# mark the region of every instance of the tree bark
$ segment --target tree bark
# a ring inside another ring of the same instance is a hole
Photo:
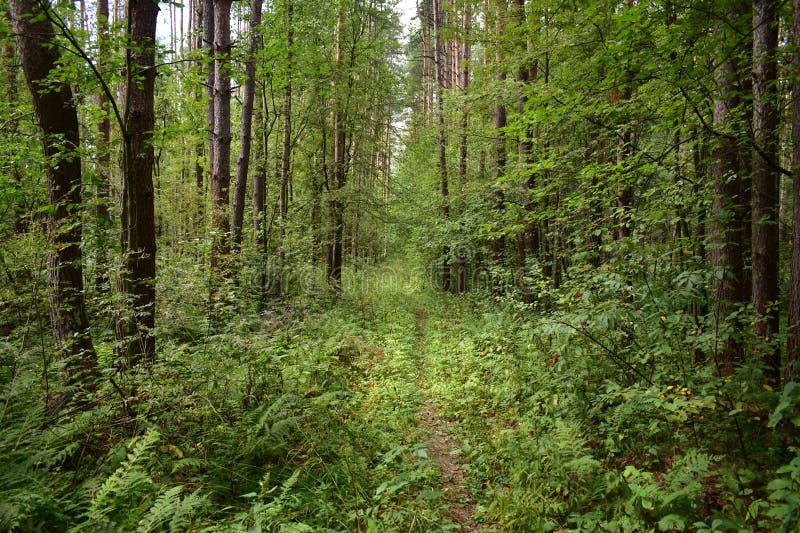
[[[786,360],[784,370],[784,379],[786,383],[796,380],[799,372],[800,350],[800,0],[793,0],[793,23],[792,38],[793,42],[792,63],[793,82],[792,87],[792,154],[791,165],[793,177],[793,186],[792,247],[790,287]]]
[[[230,183],[231,113],[230,109],[231,93],[231,80],[230,67],[231,55],[230,22],[231,0],[217,0],[214,4],[214,124],[214,133],[211,151],[213,155],[211,187],[212,215],[212,224],[215,234],[212,245],[211,268],[216,270],[222,267],[221,263],[230,251],[230,226],[228,214],[230,197],[229,193]]]
[[[513,17],[515,25],[515,38],[519,40],[516,46],[518,52],[523,58],[527,52],[527,42],[525,28],[526,23],[525,0],[513,0]],[[522,61],[517,68],[516,77],[518,84],[519,95],[517,99],[517,111],[521,118],[524,114],[528,99],[526,94],[527,86],[530,81],[529,76],[530,71],[526,61]],[[517,251],[517,264],[520,275],[525,272],[527,251],[527,234],[526,225],[522,219],[522,228],[516,233]],[[518,137],[518,164],[525,174],[524,169],[528,166],[532,145],[526,128]],[[528,207],[528,198],[530,194],[528,187],[528,179],[522,178],[520,185],[524,196],[523,205],[526,209],[522,211],[523,217]]]
[[[505,196],[502,188],[501,179],[505,174],[505,170],[507,158],[505,128],[507,124],[506,109],[502,97],[498,95],[495,99],[494,112],[494,127],[495,131],[494,146],[495,172],[495,182],[493,192],[494,208],[498,217],[498,222],[502,222],[502,215],[505,204]],[[495,13],[495,78],[498,84],[498,89],[505,82],[506,78],[503,61],[502,42],[505,29],[505,22],[506,0],[496,0]],[[492,260],[496,265],[500,265],[504,262],[505,248],[505,236],[499,233],[492,241]]]
[[[755,335],[766,345],[757,351],[765,364],[768,378],[774,385],[781,381],[780,349],[774,338],[779,333],[779,292],[778,283],[779,261],[778,221],[779,191],[779,173],[776,169],[778,158],[778,121],[777,69],[778,17],[776,2],[770,0],[754,0],[753,5],[753,140],[757,148],[753,154],[752,194],[752,299],[755,323]]]
[[[441,187],[441,210],[442,218],[446,221],[449,217],[449,188],[447,166],[447,137],[445,127],[444,104],[443,97],[446,84],[445,80],[444,63],[447,59],[443,56],[442,29],[442,0],[433,0],[433,15],[434,19],[433,34],[434,71],[436,86],[437,117],[438,133],[438,146],[439,150],[438,163]],[[445,292],[451,289],[451,269],[449,259],[449,250],[446,249],[443,262],[442,277],[442,288]]]
[[[242,105],[242,114],[240,148],[240,152],[237,162],[237,169],[232,216],[233,244],[237,252],[241,244],[244,215],[244,207],[249,166],[250,162],[252,121],[255,92],[255,56],[258,46],[258,29],[261,20],[262,0],[252,0],[250,18],[250,41],[248,51],[248,56],[245,66],[245,81]]]
[[[461,55],[460,62],[461,68],[460,85],[462,93],[465,99],[470,85],[471,40],[472,11],[470,2],[464,2],[463,21],[463,40],[461,46]],[[459,183],[460,195],[464,195],[466,189],[468,169],[468,140],[469,112],[465,101],[461,111],[461,134],[459,142]],[[467,258],[461,250],[456,259],[456,292],[460,294],[467,290]]]
[[[279,224],[282,247],[284,245],[285,229],[288,213],[289,187],[291,164],[291,138],[292,98],[293,54],[292,50],[294,38],[293,23],[293,0],[287,0],[287,26],[286,43],[287,47],[286,62],[286,76],[284,90],[283,129],[283,134],[281,160],[281,169],[279,193]]]
[[[112,225],[109,207],[109,191],[111,160],[110,143],[110,119],[108,115],[109,97],[102,89],[98,95],[98,105],[103,116],[97,124],[98,136],[98,163],[96,216],[98,228],[98,247],[96,284],[100,291],[105,291],[108,283],[108,260],[107,255],[108,241],[108,230]],[[97,29],[99,45],[99,59],[101,63],[109,49],[108,39],[109,17],[109,9],[108,0],[97,0]]]
[[[122,277],[123,292],[129,295],[131,305],[118,321],[116,334],[121,345],[122,362],[132,365],[152,362],[155,356],[155,312],[156,241],[155,236],[153,171],[154,161],[153,130],[155,125],[154,102],[156,70],[155,63],[156,30],[158,5],[150,0],[128,0],[128,30],[130,45],[126,52],[126,76],[123,143],[123,159],[121,241],[125,267]]]
[[[203,34],[205,26],[204,13],[204,9],[200,4],[200,0],[190,0],[190,4],[193,16],[192,20],[193,28],[192,39],[190,49],[193,51],[203,49]],[[198,193],[202,199],[205,179],[204,178],[204,169],[202,164],[204,148],[204,144],[201,139],[197,139],[194,150],[195,152],[195,181]],[[203,60],[199,60],[194,63],[200,74],[206,68],[203,64]],[[202,219],[202,202],[199,202],[198,209],[198,219]],[[205,86],[203,92],[208,96],[208,88]],[[198,92],[195,96],[199,101],[202,98]]]
[[[346,157],[346,148],[345,119],[342,99],[337,86],[337,78],[338,72],[334,72],[332,87],[334,109],[333,113],[334,145],[333,149],[334,181],[334,197],[328,202],[332,220],[332,237],[328,255],[327,274],[328,281],[336,293],[341,292],[341,284],[343,260],[344,206],[343,200],[339,195],[345,185],[347,173],[345,157]],[[335,59],[336,71],[340,70],[343,63],[342,36],[344,21],[343,7],[339,7],[335,37]]]
[[[47,217],[48,251],[48,293],[52,336],[60,359],[64,361],[68,379],[74,385],[92,390],[97,371],[96,354],[92,343],[84,300],[81,241],[82,227],[79,216],[74,215],[75,208],[81,204],[81,160],[79,156],[79,124],[73,95],[69,85],[50,76],[60,63],[60,49],[53,44],[55,37],[52,22],[42,14],[40,3],[29,0],[11,0],[10,7],[20,60],[30,91],[37,121],[42,131],[43,148],[46,159],[48,203],[50,207]]]
[[[733,133],[737,133],[740,121],[737,112],[742,103],[741,94],[741,70],[735,54],[729,52],[718,67],[715,76],[715,86],[713,120],[714,130],[727,133],[718,137],[712,155],[711,171],[715,186],[712,210],[715,214],[710,230],[711,250],[711,263],[714,270],[713,289],[714,313],[717,328],[726,325],[731,326],[734,333],[724,339],[716,361],[723,373],[731,373],[736,363],[741,361],[743,354],[742,342],[736,331],[740,324],[730,318],[740,305],[748,301],[743,257],[747,252],[745,225],[743,214],[746,210],[744,169],[740,152],[741,146]],[[727,14],[728,23],[733,24],[747,12],[746,4],[742,2]],[[732,32],[724,29],[725,34]]]
[[[202,0],[202,39],[207,51],[205,87],[207,104],[206,117],[209,152],[208,157],[209,173],[213,172],[214,161],[215,131],[214,119],[215,115],[214,109],[215,101],[214,91],[215,75],[215,63],[214,59],[215,51],[214,43],[215,37],[215,0]],[[198,176],[198,189],[202,190],[202,176]]]

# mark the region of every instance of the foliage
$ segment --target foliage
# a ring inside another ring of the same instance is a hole
[[[81,89],[77,103],[82,122],[84,205],[70,207],[82,221],[87,300],[101,378],[85,405],[66,404],[71,386],[52,347],[45,282],[48,252],[41,221],[48,208],[33,116],[7,53],[3,56],[0,146],[7,155],[0,167],[0,529],[14,531],[441,531],[460,528],[431,449],[424,413],[435,409],[459,443],[449,456],[462,463],[480,526],[501,531],[795,531],[800,520],[799,385],[770,383],[758,354],[785,341],[786,333],[760,340],[750,327],[751,307],[739,301],[728,316],[718,316],[713,288],[721,278],[708,261],[717,246],[707,228],[730,219],[724,209],[710,212],[716,185],[710,176],[718,132],[747,141],[744,104],[724,133],[710,130],[715,86],[713,67],[721,55],[748,60],[742,46],[720,35],[728,2],[526,2],[524,21],[510,7],[505,32],[499,35],[492,8],[471,18],[472,85],[434,89],[443,102],[450,195],[442,199],[436,120],[421,102],[432,95],[422,30],[412,34],[403,63],[393,2],[294,2],[290,26],[287,0],[271,2],[258,31],[256,111],[252,173],[266,184],[266,209],[221,278],[209,273],[210,247],[204,51],[170,36],[177,49],[158,48],[155,196],[159,249],[156,288],[158,356],[151,364],[130,368],[118,360],[114,326],[120,307],[118,225],[97,215],[103,176],[117,177],[97,134],[99,76],[116,92],[123,62],[124,24],[117,20],[106,43],[80,25],[75,2],[52,3],[61,23],[58,45],[71,52],[54,75]],[[325,271],[333,235],[333,205],[344,205],[343,245],[346,258],[341,294],[330,290]],[[333,184],[334,107],[345,123],[346,184]],[[439,292],[444,264],[466,264],[467,293]],[[285,220],[277,206],[283,162],[289,167],[289,205]],[[728,371],[722,348],[731,339],[743,345],[743,357]],[[452,45],[467,37],[464,18],[440,36]],[[245,53],[239,46],[233,52],[232,77],[243,82]],[[505,105],[508,123],[498,131],[491,120],[497,104]],[[283,127],[290,122],[288,160],[283,160]],[[525,82],[516,75],[535,64],[537,75]],[[233,18],[247,20],[247,3],[239,2]],[[467,3],[453,2],[451,17],[464,14]],[[782,259],[781,283],[788,286],[788,260]],[[118,152],[119,132],[113,131],[109,153]],[[496,158],[498,148],[508,154],[504,169]],[[11,42],[2,19],[0,43]],[[782,43],[785,65],[792,47]]]

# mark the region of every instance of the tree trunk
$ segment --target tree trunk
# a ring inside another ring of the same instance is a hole
[[[767,345],[758,351],[766,366],[767,376],[774,385],[780,383],[780,347],[774,340],[779,331],[778,283],[779,263],[778,221],[779,191],[779,173],[776,169],[778,160],[778,121],[777,68],[778,16],[776,4],[771,0],[754,0],[753,5],[753,136],[756,149],[753,154],[752,194],[752,299],[755,323],[755,335]]]
[[[338,87],[336,74],[334,74],[332,85],[334,108],[333,124],[334,132],[333,162],[334,168],[334,198],[329,203],[332,221],[332,237],[328,255],[327,274],[328,281],[337,293],[341,291],[342,262],[343,258],[342,248],[343,244],[344,220],[344,203],[340,196],[342,190],[346,182],[346,163],[345,158],[346,142],[343,103]],[[335,39],[335,64],[339,70],[343,62],[342,44],[341,44],[344,20],[343,8],[340,7],[337,21]]]
[[[209,172],[213,172],[214,163],[215,129],[214,119],[215,115],[214,107],[215,103],[214,87],[215,81],[215,63],[214,59],[215,51],[215,0],[202,0],[202,21],[203,41],[207,51],[205,87],[207,103],[206,119],[209,151],[208,158]],[[202,178],[198,178],[198,188],[202,190]]]
[[[792,99],[792,158],[791,162],[793,178],[793,219],[791,272],[788,322],[788,337],[784,378],[785,382],[795,381],[800,370],[798,367],[800,359],[800,0],[793,0],[793,30],[792,35],[793,41],[792,64],[793,68]]]
[[[527,42],[525,28],[526,23],[525,0],[513,0],[515,30],[515,38],[521,40],[517,45],[517,49],[523,58],[527,52]],[[524,115],[528,99],[526,94],[527,86],[530,81],[529,76],[530,70],[526,62],[521,62],[517,69],[516,78],[519,94],[517,101],[517,111],[520,116]],[[521,220],[522,229],[518,230],[516,235],[517,251],[517,264],[520,275],[526,272],[527,240],[527,233],[525,221]],[[532,146],[527,129],[522,131],[518,139],[518,164],[522,171],[523,177],[530,158]],[[528,186],[528,180],[523,178],[520,184],[524,197],[522,216],[524,217],[528,207],[527,203],[530,193]]]
[[[190,0],[190,6],[192,6],[194,31],[192,43],[190,49],[193,50],[199,50],[203,48],[203,34],[206,23],[204,19],[204,9],[200,4],[200,0]],[[204,148],[202,140],[197,139],[195,146],[195,182],[200,198],[203,198],[204,178],[204,169],[202,164]],[[198,72],[202,72],[204,68],[202,59],[195,62]],[[202,218],[202,202],[199,202],[198,209],[198,218]],[[207,97],[209,93],[208,87],[205,87],[204,91]],[[200,95],[196,93],[196,98],[201,99]],[[206,105],[207,109],[210,104],[207,101]]]
[[[436,89],[438,136],[439,153],[438,162],[441,184],[441,191],[442,201],[441,208],[442,218],[446,221],[449,217],[449,195],[447,165],[447,139],[445,125],[443,93],[445,89],[444,70],[444,59],[442,51],[443,46],[442,39],[442,11],[441,0],[433,0],[433,7],[434,25],[433,29],[434,43],[434,65]],[[443,261],[442,280],[442,287],[443,291],[449,291],[451,286],[451,269],[449,261],[449,250],[445,250],[445,256]]]
[[[743,353],[742,341],[736,332],[740,324],[736,322],[730,322],[730,318],[740,304],[747,302],[743,256],[747,253],[746,237],[742,213],[746,210],[744,190],[746,186],[743,176],[743,167],[740,155],[740,144],[733,135],[720,135],[712,154],[712,166],[711,171],[715,186],[712,210],[715,214],[711,229],[711,263],[714,270],[713,290],[714,314],[718,330],[725,325],[731,326],[734,333],[725,337],[721,350],[717,355],[717,362],[723,372],[732,373],[735,364],[741,360]],[[739,121],[737,111],[741,104],[741,73],[735,54],[727,54],[716,71],[713,119],[714,130],[726,132],[736,129]],[[742,3],[728,14],[728,22],[733,23],[747,11],[746,5]]]
[[[431,41],[430,37],[432,24],[431,7],[432,0],[420,0],[418,7],[418,16],[420,20],[422,43],[422,113],[426,126],[428,123],[428,117],[431,112],[431,107],[430,102],[432,98],[431,81],[431,61],[432,55],[430,50],[431,46]]]
[[[76,207],[81,206],[81,161],[79,155],[79,122],[70,86],[50,75],[60,64],[60,49],[53,44],[55,37],[51,21],[41,14],[41,5],[31,0],[11,0],[10,6],[20,59],[30,92],[37,121],[42,130],[43,149],[47,162],[47,195],[50,208],[47,215],[48,253],[48,280],[51,328],[59,358],[65,362],[68,379],[72,384],[87,389],[94,388],[93,381],[97,373],[97,361],[89,330],[89,324],[84,301],[81,242],[82,228],[79,215],[74,214]]]
[[[240,148],[240,152],[237,162],[237,169],[232,216],[233,245],[237,251],[241,245],[244,214],[244,207],[249,166],[250,162],[252,121],[255,91],[255,56],[258,46],[258,29],[261,20],[262,0],[252,0],[250,18],[250,41],[247,60],[245,66],[245,81],[242,105],[242,114]]]
[[[214,139],[211,151],[213,155],[211,187],[212,213],[212,226],[215,232],[212,247],[211,266],[213,271],[222,268],[221,263],[230,251],[230,229],[228,216],[230,179],[231,117],[230,112],[231,91],[230,66],[231,56],[230,23],[231,0],[216,0],[214,7]]]
[[[107,256],[108,240],[108,232],[111,225],[111,217],[109,209],[109,186],[110,180],[109,171],[111,167],[110,136],[110,120],[108,115],[109,97],[102,89],[98,95],[98,106],[103,114],[97,125],[98,135],[97,147],[98,151],[97,193],[96,214],[98,229],[98,247],[96,284],[101,293],[107,289],[108,279],[108,260]],[[97,0],[97,29],[99,45],[99,59],[101,63],[109,50],[108,36],[109,20],[109,9],[108,0]]]
[[[472,15],[470,2],[465,2],[463,16],[463,41],[461,47],[461,78],[460,83],[463,96],[466,98],[470,82],[471,42],[471,35]],[[468,168],[468,138],[469,116],[468,108],[465,102],[461,110],[461,134],[459,144],[459,184],[460,194],[463,198],[466,189]],[[466,281],[467,275],[466,268],[467,258],[461,250],[456,259],[456,293],[463,293],[467,290]]]
[[[499,223],[503,224],[502,215],[505,204],[505,199],[502,187],[501,180],[505,174],[506,160],[507,161],[505,128],[507,124],[506,109],[501,97],[497,95],[495,99],[494,114],[494,125],[495,133],[494,144],[495,166],[495,183],[493,192],[494,206]],[[503,62],[502,43],[505,27],[505,20],[506,0],[496,0],[495,25],[495,78],[498,85],[502,85],[506,79]],[[505,248],[505,237],[501,234],[497,234],[492,241],[492,259],[495,265],[500,265],[504,262]]]
[[[282,248],[285,244],[284,240],[285,234],[285,226],[287,222],[291,163],[291,140],[292,88],[292,65],[293,57],[292,50],[294,37],[293,26],[293,0],[287,0],[287,28],[286,43],[287,47],[286,64],[286,77],[284,91],[283,130],[281,161],[281,169],[279,193],[279,224]]]
[[[130,365],[153,361],[155,354],[155,294],[156,252],[153,179],[154,149],[152,135],[155,123],[154,108],[156,27],[159,5],[149,0],[128,0],[128,22],[130,45],[127,51],[124,123],[121,235],[121,246],[125,264],[122,280],[123,292],[129,295],[132,306],[117,323],[117,336],[120,343],[122,360]]]

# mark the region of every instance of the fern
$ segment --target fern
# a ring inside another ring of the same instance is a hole
[[[154,491],[154,483],[142,466],[150,450],[159,439],[159,433],[149,430],[144,436],[134,439],[133,446],[126,459],[102,484],[95,494],[85,517],[86,521],[74,531],[91,531],[121,529],[136,523],[136,518],[148,507]]]
[[[161,493],[143,519],[139,522],[139,526],[136,532],[147,533],[157,530],[163,524],[172,517],[181,500],[180,494],[182,490],[182,486],[175,486]]]
[[[183,498],[180,496],[183,490],[183,486],[175,486],[161,493],[142,520],[140,520],[137,532],[144,533],[162,530],[167,523],[169,531],[174,532],[184,531],[192,522],[194,517],[207,503],[207,498],[196,491]]]

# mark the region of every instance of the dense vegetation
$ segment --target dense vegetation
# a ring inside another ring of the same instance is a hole
[[[800,324],[800,2],[674,1],[420,0],[405,37],[397,5],[383,0],[210,2],[0,0],[0,280],[0,529],[12,531],[796,531],[800,523],[800,387],[797,382]]]

